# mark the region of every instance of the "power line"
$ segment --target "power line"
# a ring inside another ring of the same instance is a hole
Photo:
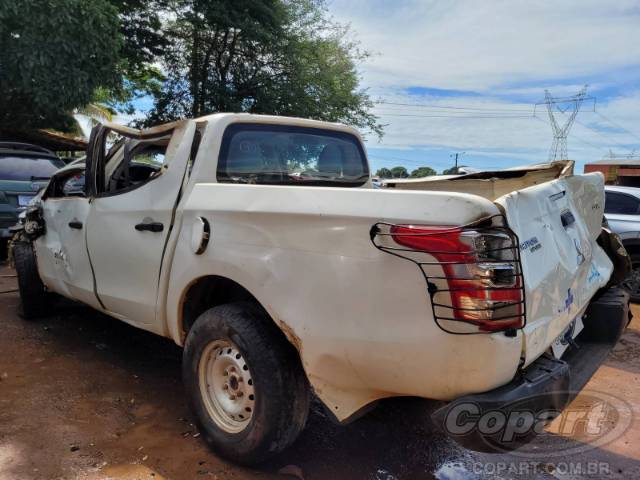
[[[550,160],[560,159],[564,159],[568,158],[567,147],[567,138],[568,132],[574,121],[584,127],[592,131],[605,139],[609,143],[623,149],[631,151],[629,148],[613,141],[601,132],[577,120],[576,117],[579,111],[581,103],[586,99],[594,99],[594,108],[593,112],[598,113],[595,109],[595,98],[586,96],[587,85],[576,95],[571,97],[559,98],[553,98],[547,89],[545,92],[545,101],[537,104],[546,104],[551,126],[554,134],[554,140],[550,152]],[[554,114],[558,112],[566,116],[569,109],[572,110],[562,128],[557,123]],[[602,150],[602,148],[594,145],[581,138],[576,136],[581,141],[595,148]],[[560,103],[569,104],[566,108],[552,107]]]
[[[577,123],[599,135],[613,145],[614,145],[620,148],[630,151],[633,151],[627,147],[626,147],[621,144],[612,141],[606,136],[602,133],[595,129],[581,122],[576,120],[576,124]]]
[[[383,157],[379,156],[369,155],[369,157],[387,161],[403,161],[415,163],[421,163],[420,161],[395,157]],[[575,134],[572,134],[572,138],[575,138],[581,142],[594,148],[606,152],[606,149],[601,146],[596,145]],[[471,117],[449,116],[436,116],[436,118],[511,118],[509,117]],[[536,115],[530,116],[528,115],[520,117],[520,116],[513,118],[532,118],[542,122],[548,125],[550,123]],[[429,116],[423,116],[430,119],[435,117]],[[395,116],[393,115],[387,114],[387,116]],[[399,116],[405,116],[404,114]]]
[[[411,163],[417,166],[428,166],[425,161],[410,159],[406,159],[395,157],[385,157],[374,155],[369,154],[368,157],[374,159],[390,162],[400,162]]]
[[[402,107],[425,109],[435,109],[436,111],[431,114],[425,115],[414,113],[394,113],[398,110],[402,112],[404,108],[395,109],[390,112],[383,111],[379,114],[390,117],[431,118],[468,118],[473,119],[528,118],[528,115],[517,115],[518,112],[523,112],[532,113],[535,117],[535,110],[512,108],[498,108],[500,107],[487,108],[455,105],[441,105],[400,102],[395,102],[384,100],[379,100],[373,108],[378,108],[377,105],[388,105]],[[639,141],[640,137],[598,111],[595,110],[595,97],[585,95],[583,100],[593,100],[594,104],[593,112],[597,114],[603,119]],[[552,97],[551,104],[569,103],[575,101],[575,97],[558,98]],[[585,127],[604,137],[602,133],[576,120],[576,122]],[[457,112],[450,114],[445,114],[436,110],[453,110]],[[629,148],[613,142],[613,144],[624,149],[629,150]],[[557,109],[559,112],[565,114],[566,110]],[[481,113],[486,111],[486,115]]]
[[[527,112],[532,113],[532,109],[516,109],[494,108],[468,107],[445,105],[424,104],[414,103],[391,102],[389,101],[381,100],[375,103],[382,104],[398,106],[412,107],[416,108],[439,109],[467,110],[478,111],[491,111],[514,112]]]
[[[463,115],[431,115],[411,114],[389,113],[381,112],[380,115],[384,115],[386,117],[402,117],[425,118],[456,118],[460,119],[471,118],[481,118],[485,119],[490,118],[502,119],[519,118],[531,118],[531,115]]]
[[[619,124],[613,121],[601,113],[597,111],[594,112],[601,117],[606,121],[607,121],[616,127],[626,132],[630,135],[639,140],[640,140],[640,136],[637,135],[623,127]]]
[[[575,122],[584,127],[592,131],[600,136],[605,139],[609,143],[625,150],[632,152],[633,150],[621,144],[617,143],[610,138],[601,132],[583,123],[576,119]],[[598,114],[604,118],[604,116],[597,111],[593,110],[593,112]],[[565,111],[557,110],[564,115],[566,115]],[[611,123],[615,125],[613,121],[606,119]],[[632,133],[627,131],[627,133],[633,135]],[[625,129],[621,127],[620,128]]]
[[[449,115],[463,115],[467,114],[478,115],[522,115],[524,114],[518,111],[484,110],[459,109],[453,110],[412,110],[412,107],[398,107],[382,105],[376,105],[372,108],[376,110],[382,110],[392,112],[396,112],[416,114],[426,114],[430,115],[434,114]],[[530,115],[534,112],[530,111]]]
[[[609,143],[623,149],[630,151],[632,151],[631,149],[613,141],[604,134],[601,132],[581,122],[576,119],[575,122],[584,127],[599,135]],[[560,110],[558,111],[564,115],[566,115],[565,111]]]

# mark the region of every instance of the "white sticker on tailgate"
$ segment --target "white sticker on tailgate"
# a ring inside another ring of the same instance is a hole
[[[570,340],[574,339],[581,331],[584,327],[582,316],[578,316],[573,320],[551,345],[553,354],[555,358],[560,359],[570,344]]]

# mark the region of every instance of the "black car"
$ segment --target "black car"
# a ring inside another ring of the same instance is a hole
[[[8,142],[0,142],[0,259],[6,258],[7,246],[10,235],[9,228],[16,224],[19,213],[23,210],[39,189],[43,187],[57,170],[66,164],[52,152],[44,148],[31,144]]]

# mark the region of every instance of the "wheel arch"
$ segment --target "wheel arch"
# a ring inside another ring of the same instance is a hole
[[[290,326],[278,318],[273,311],[245,287],[236,281],[227,277],[216,275],[206,275],[195,279],[187,285],[181,295],[179,311],[178,328],[183,342],[197,318],[205,311],[216,306],[239,301],[251,301],[256,303],[266,314],[275,326],[295,349],[298,354],[301,366],[303,366],[301,355],[301,341]]]
[[[273,324],[295,351],[299,364],[307,379],[308,385],[320,401],[329,417],[339,423],[348,423],[366,412],[377,400],[394,395],[388,392],[361,388],[346,389],[342,386],[334,385],[330,378],[322,377],[310,369],[309,358],[305,360],[302,340],[291,325],[280,318],[273,305],[261,301],[259,297],[239,282],[229,277],[217,275],[201,275],[185,285],[176,296],[175,311],[175,319],[167,326],[175,342],[182,346],[190,329],[200,314],[213,307],[237,301],[252,301],[262,309]],[[331,356],[320,359],[325,364],[324,368],[336,368]]]

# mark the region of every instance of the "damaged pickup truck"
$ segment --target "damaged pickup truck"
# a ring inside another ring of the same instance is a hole
[[[570,162],[411,183],[398,182],[373,190],[363,142],[354,129],[341,125],[300,119],[242,114],[218,114],[140,131],[107,123],[93,129],[86,160],[61,168],[32,205],[12,242],[25,318],[48,313],[57,294],[87,304],[122,321],[169,338],[183,347],[183,378],[188,400],[205,440],[220,454],[242,463],[261,462],[291,444],[304,426],[313,394],[341,424],[355,418],[384,397],[415,396],[449,402],[432,415],[439,427],[460,402],[472,400],[481,409],[508,410],[523,403],[536,411],[559,411],[595,371],[628,323],[628,293],[611,285],[625,276],[628,260],[622,247],[602,227],[604,197],[603,178],[600,174],[573,175]],[[475,429],[455,438],[472,449],[514,448],[532,437],[523,431],[509,446]]]

